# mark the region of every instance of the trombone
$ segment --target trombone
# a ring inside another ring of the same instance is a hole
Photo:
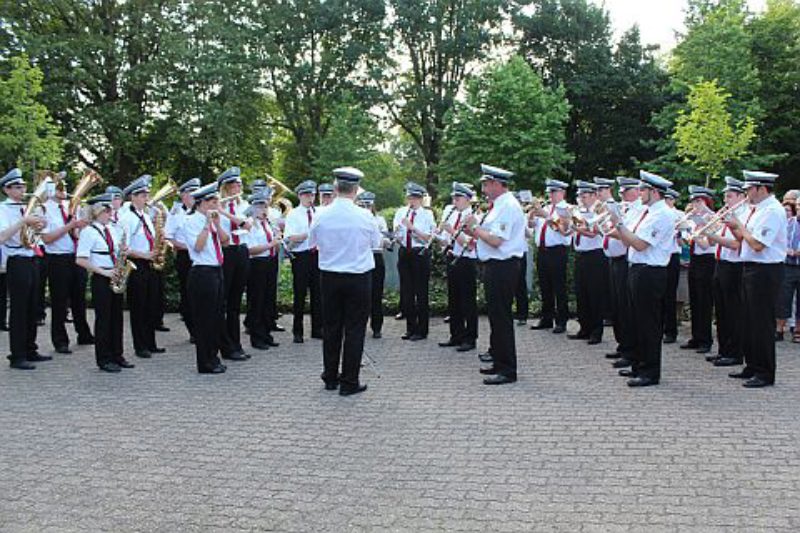
[[[726,205],[721,208],[702,225],[694,230],[691,235],[692,240],[712,234],[716,233],[720,230],[723,223],[731,216],[736,216],[736,212],[749,200],[744,198],[732,205]]]

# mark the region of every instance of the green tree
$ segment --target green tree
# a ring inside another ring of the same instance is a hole
[[[506,63],[489,68],[483,75],[470,79],[467,85],[466,103],[455,106],[447,136],[443,167],[448,178],[460,181],[474,181],[481,162],[500,166],[515,172],[519,187],[540,187],[546,179],[564,172],[564,166],[571,159],[565,148],[565,135],[569,114],[569,107],[562,88],[546,89],[539,75],[518,55]]]
[[[31,65],[27,56],[13,56],[7,63],[8,75],[0,78],[0,163],[3,174],[9,167],[18,166],[31,170],[38,168],[53,168],[61,161],[63,154],[63,140],[46,107],[39,101],[42,90],[42,71]]]
[[[500,41],[502,36],[500,25],[510,4],[509,0],[388,0],[394,15],[391,19],[391,37],[396,46],[394,67],[374,74],[382,88],[384,104],[393,120],[415,144],[425,166],[425,182],[433,193],[442,152],[446,116],[453,106],[467,76],[487,55],[492,46]]]
[[[705,175],[705,185],[708,186],[719,177],[728,164],[746,155],[750,144],[755,136],[755,122],[749,117],[739,120],[734,126],[728,107],[729,94],[717,85],[716,80],[691,87],[688,101],[689,111],[679,113],[674,134],[678,155]]]

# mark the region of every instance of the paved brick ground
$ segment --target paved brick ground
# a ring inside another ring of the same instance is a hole
[[[26,373],[0,367],[0,531],[411,531],[434,530],[507,531],[742,531],[800,529],[800,348],[786,343],[780,347],[778,385],[771,389],[748,391],[694,355],[666,349],[663,384],[656,388],[629,390],[601,356],[611,343],[596,349],[544,332],[519,329],[520,382],[492,389],[481,384],[475,352],[465,355],[438,348],[434,342],[445,337],[445,326],[436,318],[430,340],[415,345],[399,340],[400,326],[389,318],[385,339],[368,343],[368,352],[381,362],[382,379],[363,373],[371,388],[363,395],[346,399],[323,390],[319,376],[321,361],[319,341],[293,346],[287,334],[278,334],[281,346],[230,367],[225,376],[201,376],[194,372],[193,352],[177,319],[170,316],[173,333],[159,336],[169,352],[116,376],[96,371],[91,350],[82,349]],[[48,352],[47,329],[41,328],[40,341]],[[0,347],[7,351],[7,334],[1,334]]]

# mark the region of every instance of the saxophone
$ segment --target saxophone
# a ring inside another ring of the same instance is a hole
[[[160,203],[155,204],[156,212],[153,221],[154,230],[153,247],[152,268],[157,271],[165,269],[167,253],[169,249],[169,243],[165,237],[165,226],[167,215],[166,208]]]
[[[110,280],[110,286],[113,293],[118,294],[123,294],[126,290],[128,278],[131,272],[136,269],[135,264],[128,259],[127,240],[127,234],[123,231],[122,237],[114,257],[112,258],[114,266]]]

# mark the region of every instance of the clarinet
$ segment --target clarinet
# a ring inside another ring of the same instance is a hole
[[[473,245],[476,240],[474,233],[470,238],[470,239],[467,243],[462,249],[461,253],[453,259],[450,266],[455,266],[458,262]],[[478,226],[482,225],[487,217],[491,210],[487,209],[486,213],[484,213],[479,222]],[[462,225],[461,230],[466,226]]]
[[[436,234],[440,233],[443,227],[450,219],[452,215],[456,210],[454,206],[448,213],[447,217],[435,228],[430,237],[423,247],[421,249],[418,255],[424,255],[429,249],[436,237]]]

